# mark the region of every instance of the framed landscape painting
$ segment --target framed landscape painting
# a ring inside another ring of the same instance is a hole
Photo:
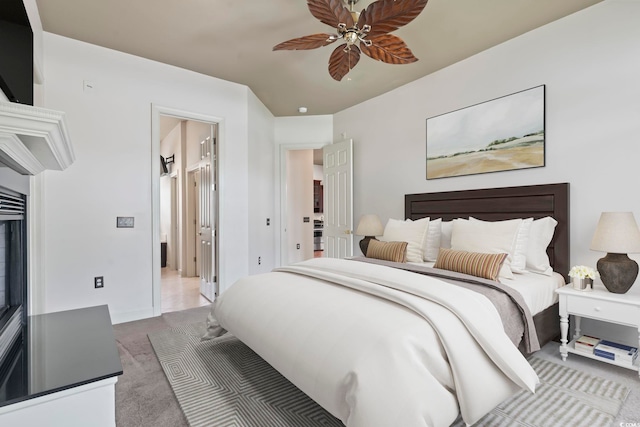
[[[430,179],[540,167],[545,166],[545,85],[536,87],[434,117],[426,119],[426,178]]]

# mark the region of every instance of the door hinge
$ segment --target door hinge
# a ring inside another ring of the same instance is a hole
[[[196,258],[194,255],[193,261],[196,262]]]
[[[213,282],[216,283],[217,281],[217,276],[213,276]]]

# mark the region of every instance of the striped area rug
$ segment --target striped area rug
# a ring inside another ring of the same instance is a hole
[[[332,416],[289,382],[251,350],[230,334],[210,341],[199,341],[205,330],[204,322],[150,333],[149,338],[178,401],[191,427],[289,427],[342,426],[341,422]],[[623,385],[568,368],[533,356],[530,361],[542,381],[535,394],[523,392],[504,402],[477,423],[473,427],[543,427],[574,426],[609,427],[620,409],[630,390]],[[464,423],[459,419],[452,426],[463,427]]]
[[[344,425],[313,401],[235,337],[229,334],[210,341],[199,341],[205,330],[205,323],[197,324],[150,333],[148,336],[165,373],[190,426],[195,427],[339,427]]]
[[[501,404],[472,427],[577,427],[581,426],[598,427],[610,427],[630,392],[629,388],[616,382],[587,374],[534,356],[529,358],[530,363],[538,375],[541,382],[536,389],[536,394],[523,391]],[[459,418],[453,426],[464,427],[464,423]]]

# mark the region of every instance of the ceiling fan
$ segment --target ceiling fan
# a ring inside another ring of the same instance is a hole
[[[337,34],[319,33],[289,40],[274,46],[273,50],[307,50],[326,46],[338,40],[346,42],[334,50],[329,59],[329,74],[339,82],[359,61],[361,52],[374,59],[393,64],[406,64],[418,61],[402,39],[389,33],[412,21],[424,8],[429,0],[376,0],[360,13],[353,10],[353,6],[359,0],[346,0],[350,7],[348,9],[343,0],[307,0],[308,6],[313,16],[325,24],[337,29]]]

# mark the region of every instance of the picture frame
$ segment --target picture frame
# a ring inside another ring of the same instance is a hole
[[[545,167],[545,84],[535,87],[426,119],[426,180],[433,179],[541,167]]]

